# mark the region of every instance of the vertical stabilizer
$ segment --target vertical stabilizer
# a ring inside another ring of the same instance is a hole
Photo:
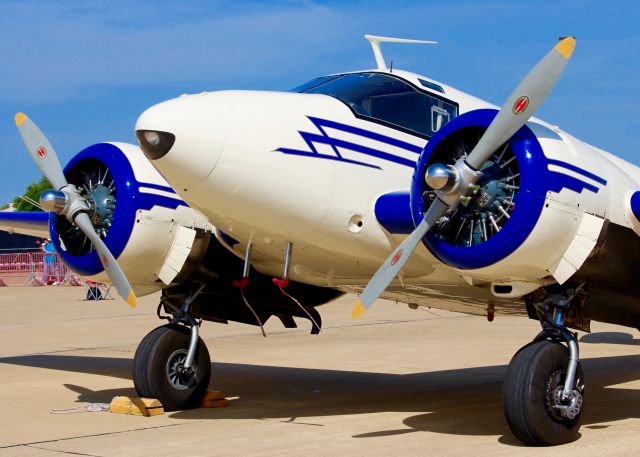
[[[437,44],[437,41],[431,41],[408,39],[397,38],[376,36],[370,35],[363,35],[371,44],[376,61],[377,67],[380,70],[388,70],[381,50],[380,43],[384,42],[405,43],[428,44]]]

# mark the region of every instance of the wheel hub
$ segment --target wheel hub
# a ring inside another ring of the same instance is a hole
[[[187,349],[178,349],[171,354],[167,361],[166,368],[166,372],[167,378],[171,386],[177,390],[186,390],[190,388],[195,381],[195,373],[197,368],[195,365],[190,368],[185,368],[184,365],[187,355]]]
[[[558,386],[554,393],[554,400],[556,404],[554,408],[559,411],[560,415],[565,418],[572,420],[580,413],[583,400],[582,395],[577,390],[573,390],[569,399],[564,401],[562,400],[563,386]]]
[[[583,401],[581,391],[582,389],[580,385],[576,385],[576,387],[571,393],[569,399],[563,399],[564,381],[566,374],[564,371],[556,371],[551,375],[548,384],[547,382],[545,401],[548,410],[552,417],[559,421],[575,419],[580,413]]]

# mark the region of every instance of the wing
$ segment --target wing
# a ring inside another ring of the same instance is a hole
[[[49,238],[49,214],[41,211],[33,212],[13,212],[7,211],[5,212],[0,212],[0,230],[11,233],[15,233],[45,238]]]

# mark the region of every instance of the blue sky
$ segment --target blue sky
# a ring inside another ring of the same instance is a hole
[[[63,163],[89,144],[112,140],[134,142],[133,127],[139,114],[153,104],[184,93],[224,89],[255,89],[284,90],[322,74],[375,67],[372,52],[363,34],[438,40],[439,46],[385,45],[384,53],[394,66],[424,74],[499,105],[529,70],[554,44],[559,36],[576,35],[577,49],[560,82],[536,114],[583,140],[640,165],[636,144],[640,126],[640,1],[454,1],[264,1],[202,2],[150,1],[3,1],[0,5],[0,151],[5,159],[0,171],[0,203],[22,192],[28,183],[40,177],[24,150],[12,120],[15,112],[24,111],[38,123],[54,145]]]

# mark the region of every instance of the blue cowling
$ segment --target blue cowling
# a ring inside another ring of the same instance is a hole
[[[630,202],[632,212],[636,220],[640,221],[640,191],[637,191],[632,194]]]
[[[135,177],[131,164],[126,156],[116,145],[107,143],[99,143],[86,148],[71,159],[64,169],[65,175],[69,176],[70,171],[91,167],[98,163],[110,172],[114,182],[116,202],[113,212],[111,226],[103,240],[116,259],[122,254],[133,231],[138,210],[147,210],[155,206],[163,206],[175,209],[179,205],[186,205],[178,197],[172,198],[140,192],[139,186],[156,188],[165,192],[175,193],[170,187],[138,182]],[[96,252],[92,250],[80,255],[75,255],[68,251],[62,249],[59,237],[54,235],[59,233],[59,224],[66,221],[61,222],[55,213],[50,213],[49,220],[49,229],[57,251],[66,265],[79,274],[86,276],[98,274],[104,270]]]
[[[495,264],[513,253],[527,238],[535,227],[543,208],[546,192],[556,187],[553,178],[547,168],[548,161],[534,133],[525,125],[508,141],[514,155],[520,175],[519,180],[519,189],[514,198],[515,206],[508,220],[499,231],[486,240],[467,246],[454,245],[433,231],[428,233],[423,239],[424,244],[434,256],[447,265],[462,270],[483,268]],[[486,129],[497,115],[497,110],[482,109],[466,113],[454,119],[443,127],[428,143],[420,155],[413,177],[410,195],[410,203],[414,226],[418,224],[427,208],[424,193],[429,190],[424,180],[425,171],[433,161],[437,150],[439,155],[438,160],[442,160],[442,149],[438,149],[439,145],[452,134],[467,129]]]

